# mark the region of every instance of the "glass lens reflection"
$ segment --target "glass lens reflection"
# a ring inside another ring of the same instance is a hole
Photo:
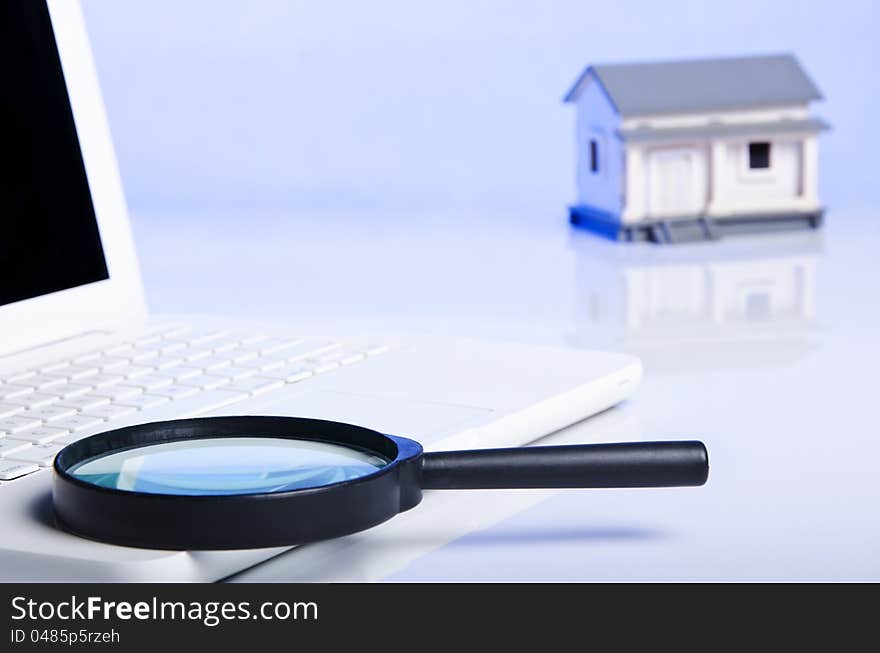
[[[157,494],[188,495],[227,495],[285,491],[317,487],[362,477],[375,472],[388,464],[390,460],[373,452],[325,442],[278,438],[242,437],[226,437],[185,440],[154,444],[111,453],[73,466],[68,473],[81,480],[101,487]]]

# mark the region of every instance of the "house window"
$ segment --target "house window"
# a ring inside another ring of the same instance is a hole
[[[598,143],[596,139],[591,139],[589,144],[590,150],[590,171],[593,173],[597,173],[599,169]]]
[[[770,154],[771,144],[768,142],[750,142],[748,145],[749,159],[749,169],[766,169],[770,168]]]

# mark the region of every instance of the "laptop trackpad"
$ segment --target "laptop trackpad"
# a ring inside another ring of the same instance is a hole
[[[491,409],[440,403],[325,390],[314,390],[283,397],[284,393],[274,394],[263,401],[253,400],[247,403],[247,414],[281,415],[325,419],[350,423],[370,428],[389,434],[412,438],[427,443],[442,436],[473,425],[492,413]]]

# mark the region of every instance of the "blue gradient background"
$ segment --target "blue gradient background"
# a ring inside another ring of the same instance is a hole
[[[782,51],[794,51],[827,97],[815,110],[835,127],[822,141],[821,195],[832,209],[868,205],[874,194],[880,123],[877,119],[880,2],[666,1],[579,2],[560,0],[538,2],[464,1],[309,2],[276,0],[155,0],[139,3],[110,0],[83,0],[129,201],[134,212],[191,209],[315,211],[451,209],[522,210],[562,215],[573,194],[573,114],[559,100],[586,63]]]

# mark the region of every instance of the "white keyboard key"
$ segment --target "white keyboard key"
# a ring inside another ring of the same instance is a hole
[[[266,355],[277,352],[289,349],[305,341],[300,338],[276,337],[272,337],[256,343],[262,355]]]
[[[0,459],[8,457],[14,454],[20,453],[31,447],[32,443],[20,440],[5,438],[0,438]]]
[[[184,360],[178,357],[170,355],[160,355],[160,356],[152,358],[144,362],[156,370],[163,370],[176,367],[183,364]]]
[[[92,417],[99,417],[110,421],[124,417],[138,411],[136,406],[117,404],[110,404],[92,409],[83,416]]]
[[[55,361],[41,365],[39,368],[39,372],[46,373],[59,371],[63,368],[67,367],[71,364],[70,361],[64,360]]]
[[[364,359],[368,355],[364,352],[349,352],[339,359],[339,361],[343,366],[352,364],[359,361]]]
[[[37,374],[27,378],[23,383],[36,389],[41,389],[50,388],[51,386],[63,384],[68,380],[65,377],[48,374]]]
[[[191,388],[197,392],[189,397],[181,398],[153,410],[139,414],[143,421],[153,421],[186,417],[202,414],[209,411],[218,409],[248,398],[248,393],[223,389],[198,391],[197,389]]]
[[[24,382],[31,378],[35,377],[39,374],[33,370],[25,370],[10,375],[4,378],[5,382],[13,384],[32,385],[32,384]]]
[[[160,341],[162,337],[162,332],[152,332],[141,336],[135,340],[133,344],[137,347],[144,347],[156,343]]]
[[[157,348],[136,347],[127,353],[127,358],[133,362],[144,363],[152,358],[159,357],[160,352]]]
[[[342,365],[342,360],[346,355],[345,350],[339,349],[314,357],[310,357],[303,362],[310,367],[317,375],[337,368]]]
[[[291,366],[292,365],[301,365],[303,361],[299,360],[290,361],[281,353],[275,354],[259,359],[263,363],[261,367],[262,370],[274,370]]]
[[[161,354],[164,355],[178,354],[187,347],[187,343],[183,341],[171,340],[164,340],[160,349]]]
[[[337,361],[318,362],[310,360],[305,361],[305,363],[310,370],[315,374],[322,374],[340,367],[340,363]]]
[[[44,422],[50,422],[71,416],[76,414],[76,409],[56,404],[37,408],[30,408],[23,416],[40,420]]]
[[[186,333],[180,337],[193,345],[202,345],[218,339],[229,334],[225,331],[210,329],[206,329],[204,330],[193,330]]]
[[[238,348],[225,353],[232,360],[234,364],[239,364],[243,362],[253,360],[259,357],[260,351],[258,347],[254,346],[255,347],[247,346],[249,347]]]
[[[59,404],[65,406],[73,408],[81,412],[88,411],[89,409],[110,403],[110,399],[108,397],[104,397],[93,395],[85,395],[60,401]]]
[[[33,445],[14,454],[14,460],[32,463],[36,464],[41,467],[50,467],[52,464],[56,455],[65,445],[52,443]]]
[[[108,398],[112,401],[119,401],[134,396],[143,392],[143,388],[135,385],[119,384],[121,385],[115,385],[105,388],[94,389],[91,394],[95,396],[103,396]]]
[[[71,362],[79,364],[82,363],[86,363],[98,360],[102,355],[102,351],[98,350],[95,350],[78,355],[73,358]]]
[[[157,407],[172,400],[168,399],[170,398],[149,394],[143,394],[121,401],[117,406],[131,407],[129,408],[140,410],[148,410]]]
[[[226,377],[222,376],[204,374],[180,380],[183,385],[188,385],[198,387],[203,389],[212,390],[228,384],[232,382],[232,380]]]
[[[116,344],[107,347],[103,352],[104,354],[114,356],[120,356],[125,357],[125,354],[131,350],[133,346],[131,342],[124,342]]]
[[[265,356],[261,356],[257,358],[240,363],[241,367],[251,367],[258,370],[268,370],[284,366],[289,362],[283,352],[276,352]]]
[[[240,333],[238,334],[231,334],[231,338],[232,337],[236,338],[242,345],[251,345],[263,341],[268,340],[269,336],[261,334],[244,334]]]
[[[209,348],[205,347],[191,347],[177,354],[187,363],[191,363],[214,355],[213,351]]]
[[[87,414],[80,414],[59,420],[53,423],[53,427],[58,428],[64,428],[74,433],[91,429],[104,430],[104,422],[103,418],[91,416]]]
[[[324,374],[324,372],[329,372],[336,369],[337,367],[341,367],[340,364],[335,361],[331,361],[326,363],[312,363],[310,366],[312,370],[315,374]]]
[[[180,341],[185,342],[189,341],[191,335],[199,333],[195,328],[187,326],[181,326],[181,327],[164,332],[160,334],[162,340],[169,341]]]
[[[283,381],[264,377],[252,377],[235,381],[231,384],[225,387],[226,390],[246,392],[252,395],[260,394],[272,390],[279,388],[283,385]]]
[[[95,363],[103,373],[107,373],[118,374],[120,369],[126,368],[132,364],[128,357],[121,356],[104,356],[97,360]]]
[[[10,481],[35,472],[40,468],[36,464],[5,460],[0,460],[0,481]]]
[[[33,408],[51,405],[60,400],[60,397],[52,393],[35,392],[16,398],[9,399],[7,403],[20,405],[26,408]]]
[[[287,383],[294,383],[313,376],[313,372],[308,368],[299,363],[289,364],[283,367],[274,369],[261,373],[261,376],[269,378],[281,380]]]
[[[65,446],[81,440],[97,433],[112,429],[113,427],[108,425],[108,426],[86,430],[74,433],[69,433],[54,440],[53,443]],[[104,421],[102,424],[106,424]]]
[[[45,390],[46,394],[53,395],[62,399],[67,399],[84,395],[92,389],[92,386],[86,384],[85,379],[82,383],[66,383],[50,387]]]
[[[199,393],[199,388],[192,386],[174,384],[150,391],[153,394],[169,398],[174,400],[190,396]]]
[[[304,340],[289,348],[286,348],[283,352],[287,357],[288,361],[293,362],[326,354],[342,347],[341,343],[331,341],[309,340]]]
[[[62,368],[50,371],[52,375],[65,377],[68,381],[75,381],[82,378],[87,377],[93,374],[97,374],[99,371],[99,367],[86,364],[69,364]]]
[[[173,369],[172,373],[175,382],[179,383],[187,379],[200,376],[204,374],[203,370],[199,367],[181,366]]]
[[[133,365],[117,370],[117,373],[123,375],[127,380],[132,379],[136,379],[147,375],[151,375],[155,373],[155,369],[147,365]]]
[[[7,383],[0,383],[0,400],[6,400],[19,397],[34,392],[34,388],[33,387]]]
[[[310,356],[306,361],[313,363],[335,362],[339,362],[351,352],[341,348],[314,356]]]
[[[206,346],[210,347],[215,354],[229,351],[235,349],[241,345],[240,337],[228,335],[214,340],[207,344]]]
[[[242,379],[254,376],[258,373],[258,370],[252,367],[247,367],[234,365],[234,366],[225,367],[215,371],[214,374],[235,380]]]
[[[16,434],[14,439],[30,442],[34,444],[41,444],[53,441],[70,433],[68,430],[51,426],[42,426]]]
[[[22,405],[6,403],[0,403],[0,418],[3,418],[11,416],[21,412],[25,410],[25,407]]]
[[[228,358],[217,355],[201,359],[197,361],[193,361],[193,366],[199,367],[207,372],[215,372],[223,368],[231,365],[232,361]]]
[[[126,377],[115,374],[107,374],[102,373],[88,377],[88,384],[93,388],[103,388],[108,387],[123,381]]]
[[[41,425],[41,420],[19,415],[15,415],[0,420],[0,433],[4,433],[8,435],[13,435],[21,431],[36,427]]]
[[[160,340],[151,343],[138,346],[133,350],[131,355],[138,356],[142,353],[153,352],[157,355],[167,354],[176,349],[181,349],[186,346],[183,342]]]
[[[174,382],[174,377],[163,375],[153,374],[139,377],[135,379],[126,380],[125,385],[137,387],[145,391],[150,391],[162,387],[170,385]]]
[[[124,418],[117,422],[111,423],[101,420],[95,426],[70,433],[53,440],[54,444],[65,445],[73,443],[96,434],[127,426],[125,422],[127,418]]]

